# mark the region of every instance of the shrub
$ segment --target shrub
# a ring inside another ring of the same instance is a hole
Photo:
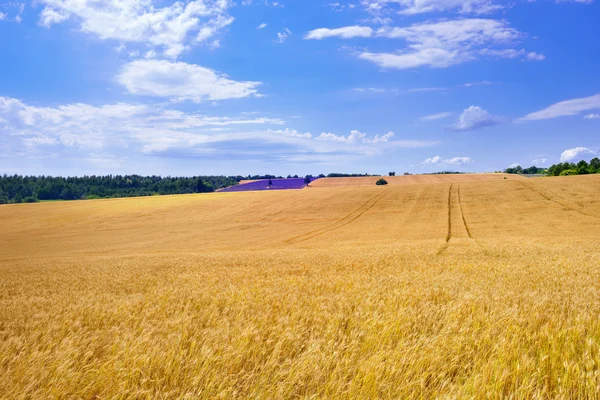
[[[566,169],[568,170],[564,170],[558,175],[561,176],[578,175],[578,171],[575,169]]]
[[[26,197],[23,200],[24,203],[35,203],[39,201],[36,197],[30,196]]]
[[[387,185],[388,183],[385,179],[381,178],[376,182],[376,185]]]
[[[0,204],[7,204],[8,202],[8,198],[5,196],[0,196]]]

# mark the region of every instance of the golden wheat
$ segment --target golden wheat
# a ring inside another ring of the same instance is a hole
[[[510,176],[506,180],[445,176],[436,182],[401,185],[328,188],[313,187],[298,191],[211,194],[0,206],[0,394],[1,398],[246,398],[267,399],[316,398],[597,398],[600,387],[600,198],[600,176],[528,179]]]

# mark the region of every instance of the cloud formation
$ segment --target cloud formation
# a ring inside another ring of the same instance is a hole
[[[189,100],[198,103],[209,100],[237,99],[259,94],[257,88],[262,82],[244,81],[236,81],[214,71],[197,65],[180,62],[172,62],[164,60],[136,60],[125,65],[117,77],[117,81],[127,89],[129,93],[137,95],[168,98],[177,101]]]
[[[452,115],[452,113],[448,112],[442,112],[438,113],[426,116],[419,118],[422,120],[428,121],[435,120],[443,119],[448,117]]]
[[[443,159],[442,157],[438,156],[428,158],[423,161],[422,165],[428,166],[435,165],[446,165],[450,166],[465,165],[470,164],[474,161],[469,157],[455,157],[447,159]]]
[[[529,114],[519,119],[519,121],[525,121],[538,120],[551,119],[564,116],[570,116],[577,115],[585,111],[600,109],[600,94],[598,94],[593,96],[562,101],[543,109]]]
[[[214,134],[212,129],[238,126],[279,125],[283,124],[282,120],[269,118],[223,117],[210,116],[151,106],[121,103],[99,106],[78,103],[65,105],[56,108],[30,106],[14,98],[0,97],[0,126],[3,131],[19,140],[27,146],[54,146],[71,148],[100,149],[111,147],[132,148],[138,147],[144,152],[149,153],[168,149],[172,147],[198,146],[202,144],[242,137],[242,134]]]
[[[407,42],[408,46],[395,52],[378,52],[360,51],[356,52],[358,58],[372,62],[383,68],[398,69],[407,69],[425,66],[436,68],[444,68],[476,59],[481,56],[490,56],[508,58],[522,57],[527,60],[543,60],[544,56],[538,53],[508,48],[496,48],[500,46],[509,46],[523,37],[522,33],[515,29],[510,27],[506,21],[501,20],[474,18],[446,20],[434,22],[417,23],[406,27],[398,27],[384,26],[376,30],[365,26],[349,26],[335,29],[321,28],[310,31],[304,39],[322,39],[330,37],[338,37],[344,39],[349,39],[358,37],[367,38],[373,37],[395,39],[401,39]]]
[[[233,19],[227,12],[232,2],[225,0],[197,0],[184,3],[179,1],[161,8],[155,7],[151,1],[146,0],[108,1],[86,0],[38,0],[45,6],[40,15],[39,23],[47,27],[70,20],[77,21],[82,32],[93,34],[104,41],[108,39],[125,42],[137,43],[156,48],[166,57],[177,58],[193,44],[204,42],[215,36],[224,28],[232,23]]]
[[[357,37],[370,37],[373,33],[372,28],[363,26],[348,26],[344,27],[335,29],[321,28],[313,30],[307,33],[304,38],[308,40],[313,39],[319,40],[330,37],[338,37],[346,39]]]
[[[587,156],[598,154],[596,152],[584,147],[577,147],[575,148],[567,149],[562,153],[560,158],[561,162],[579,161],[583,159]]]
[[[389,132],[383,135],[377,135],[373,137],[367,137],[367,135],[357,130],[352,130],[348,136],[343,136],[325,132],[316,138],[316,140],[329,141],[344,143],[384,143],[388,141],[395,136],[394,132]]]
[[[503,7],[495,4],[489,0],[362,0],[361,3],[368,11],[377,13],[394,12],[404,15],[410,15],[437,12],[447,12],[451,11],[463,14],[488,14],[502,9]]]
[[[479,106],[472,105],[463,111],[459,117],[457,122],[451,127],[452,130],[457,131],[468,131],[490,126],[501,124],[504,121],[500,117],[493,115]]]

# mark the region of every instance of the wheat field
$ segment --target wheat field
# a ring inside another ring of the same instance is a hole
[[[597,399],[600,386],[600,175],[529,179],[513,176],[447,175],[417,182],[396,178],[387,186],[318,181],[303,190],[169,196],[0,206],[0,397],[8,399],[157,399],[429,398]]]

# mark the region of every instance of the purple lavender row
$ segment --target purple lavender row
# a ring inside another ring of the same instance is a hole
[[[271,186],[268,185],[269,180],[267,179],[251,182],[230,187],[220,190],[220,192],[237,192],[246,191],[269,190],[280,190],[301,189],[305,187],[304,178],[291,178],[289,179],[271,179]],[[319,178],[312,178],[311,182],[317,179]]]

